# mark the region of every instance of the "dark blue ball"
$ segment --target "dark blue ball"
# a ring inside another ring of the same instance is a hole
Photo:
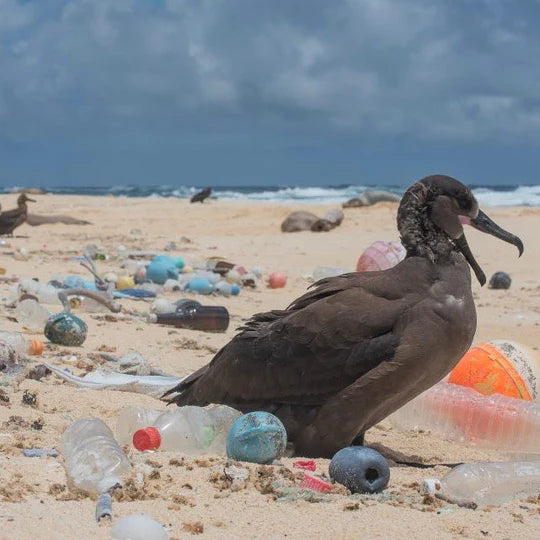
[[[488,284],[488,288],[493,289],[509,289],[511,284],[511,277],[506,273],[501,271],[495,273],[491,278]]]
[[[228,433],[226,447],[228,457],[236,460],[262,464],[267,464],[283,456],[287,441],[287,436],[285,428],[280,420],[269,412],[257,411],[243,415],[234,422]]]
[[[330,462],[329,473],[332,479],[348,488],[353,493],[375,493],[380,492],[387,486],[390,476],[390,470],[387,461],[380,453],[373,449],[361,446],[351,446],[342,449],[335,454]]]

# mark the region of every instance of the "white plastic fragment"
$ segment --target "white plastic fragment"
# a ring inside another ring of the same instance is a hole
[[[168,540],[169,536],[164,527],[148,516],[141,514],[137,514],[123,518],[114,524],[111,530],[112,538],[116,540]]]

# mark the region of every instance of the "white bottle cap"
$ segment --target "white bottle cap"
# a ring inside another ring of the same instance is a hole
[[[420,488],[420,494],[434,496],[436,493],[441,491],[441,481],[437,478],[425,478]]]

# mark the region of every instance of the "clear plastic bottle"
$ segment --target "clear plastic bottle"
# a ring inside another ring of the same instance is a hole
[[[42,340],[30,338],[18,332],[14,332],[0,331],[0,340],[8,344],[19,354],[41,355],[43,351],[43,344]]]
[[[137,430],[154,425],[156,419],[165,411],[156,409],[147,409],[135,407],[126,407],[121,410],[118,417],[115,430],[116,438],[119,444],[123,446],[132,444],[134,434]]]
[[[528,462],[480,462],[460,465],[454,468],[441,479],[426,479],[422,487],[423,491],[457,504],[465,506],[501,504],[520,496],[524,497],[532,495],[537,495],[540,491],[540,461]]]
[[[191,406],[186,406],[166,411],[157,418],[152,426],[136,431],[133,437],[133,444],[139,451],[152,450],[176,451],[187,454],[213,453],[222,455],[226,454],[226,440],[229,429],[236,419],[241,416],[241,412],[224,405],[217,405],[211,408],[206,408]]]
[[[31,279],[22,279],[11,293],[16,295],[15,301],[17,300],[21,294],[27,293],[36,297],[40,303],[47,304],[62,304],[58,296],[58,289],[57,289],[51,285],[42,283]]]
[[[131,466],[129,461],[122,449],[115,440],[112,432],[103,421],[95,418],[85,418],[72,423],[65,431],[62,438],[62,447],[69,476],[75,486],[90,493],[105,493],[113,487],[122,483],[122,476],[129,472]]]
[[[43,333],[45,325],[51,314],[46,308],[34,300],[32,299],[25,299],[18,304],[15,310],[17,321],[25,328]]]
[[[230,321],[228,310],[222,306],[203,306],[194,301],[188,301],[177,306],[176,311],[169,313],[159,313],[149,314],[147,318],[148,322],[174,326],[180,328],[208,331],[221,332],[225,331],[228,327]]]
[[[426,391],[389,416],[390,422],[400,430],[413,430],[422,429],[444,439],[472,443],[478,446],[527,454],[540,454],[540,405],[533,402],[508,397],[497,394],[485,396],[469,388],[445,382],[441,382]]]

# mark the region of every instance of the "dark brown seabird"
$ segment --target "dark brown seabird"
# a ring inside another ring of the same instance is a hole
[[[23,192],[17,199],[17,208],[0,213],[0,235],[10,235],[12,236],[15,229],[26,221],[28,209],[27,206],[27,201],[36,202],[35,200],[30,198]]]
[[[277,415],[283,422],[297,455],[329,458],[341,448],[363,440],[364,432],[448,374],[471,345],[476,328],[476,315],[471,288],[470,264],[481,284],[485,284],[485,276],[471,253],[464,235],[462,223],[468,223],[480,230],[517,246],[521,256],[523,245],[519,238],[501,229],[480,210],[473,194],[466,186],[449,176],[435,175],[422,179],[407,190],[400,203],[397,219],[401,240],[407,251],[407,257],[393,268],[383,271],[347,274],[321,280],[286,309],[254,315],[233,339],[218,352],[210,363],[189,376],[166,395],[175,394],[168,400],[180,405],[226,404],[242,411],[265,410]]]

